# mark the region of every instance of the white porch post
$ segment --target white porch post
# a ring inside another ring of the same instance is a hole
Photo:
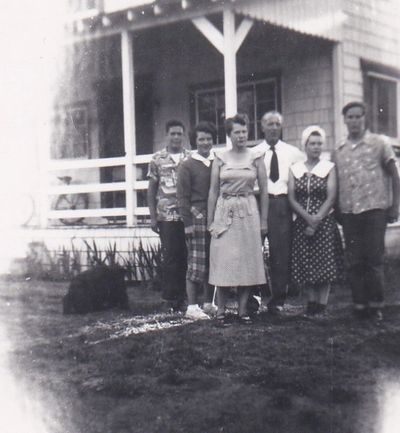
[[[225,98],[225,114],[227,118],[237,113],[237,81],[236,58],[235,35],[235,13],[230,9],[224,9],[223,14],[223,27],[224,49],[224,64]]]
[[[50,157],[50,151],[47,140],[43,140],[37,139],[39,155],[39,209],[39,223],[41,228],[46,228],[48,223],[48,219],[49,205],[50,203],[48,195],[49,182],[48,169],[48,165]]]
[[[343,74],[343,47],[342,42],[339,42],[334,45],[333,50],[332,56],[333,74],[333,88],[334,102],[333,106],[334,110],[334,146],[342,139],[343,135],[343,121],[341,113],[342,108],[344,104]]]
[[[253,25],[253,20],[246,18],[243,19],[237,30],[235,27],[235,14],[233,10],[228,7],[223,12],[223,35],[206,17],[196,18],[191,21],[196,27],[211,43],[224,57],[224,76],[225,98],[225,117],[233,116],[237,111],[237,80],[236,53],[245,39]],[[229,138],[226,146],[230,145]]]
[[[131,226],[135,223],[134,212],[137,204],[136,193],[134,190],[134,185],[136,178],[136,167],[134,164],[134,156],[136,153],[136,139],[135,116],[134,78],[133,51],[133,43],[132,36],[128,31],[124,31],[121,35],[122,76],[123,102],[124,124],[125,169],[126,199],[126,220],[127,226]]]

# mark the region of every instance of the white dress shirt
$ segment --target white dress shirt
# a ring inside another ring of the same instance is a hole
[[[260,144],[256,145],[252,149],[259,152],[265,152],[264,160],[268,178],[268,193],[274,195],[288,194],[288,188],[289,170],[290,166],[299,161],[303,161],[306,159],[305,154],[296,147],[280,140],[276,143],[275,148],[278,160],[279,174],[279,179],[275,182],[269,179],[270,169],[270,164],[272,156],[272,151],[269,144],[264,139]]]

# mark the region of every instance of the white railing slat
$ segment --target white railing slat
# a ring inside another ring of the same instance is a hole
[[[124,166],[126,162],[126,157],[116,157],[114,158],[103,158],[91,159],[79,160],[75,159],[63,160],[52,160],[48,162],[47,170],[51,171],[66,170],[73,169],[77,169],[96,168],[105,167]]]
[[[126,188],[125,182],[115,182],[113,183],[108,183],[86,184],[75,184],[55,186],[51,186],[48,190],[49,195],[69,194],[86,193],[97,192],[118,191],[125,190]]]
[[[57,219],[64,218],[62,219],[73,218],[101,217],[104,216],[126,216],[126,208],[102,208],[100,209],[91,209],[69,210],[50,210],[48,213],[48,218],[53,219]]]

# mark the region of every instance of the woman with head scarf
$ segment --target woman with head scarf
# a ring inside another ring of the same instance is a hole
[[[335,221],[331,212],[336,199],[337,189],[337,180],[333,162],[321,158],[321,154],[326,135],[324,130],[318,126],[309,126],[302,133],[302,145],[307,157],[306,161],[298,162],[291,166],[289,175],[288,194],[290,204],[297,217],[293,223],[291,271],[293,283],[301,287],[305,288],[308,300],[306,314],[308,316],[323,315],[326,310],[331,284],[341,279],[343,264],[343,256],[341,238]]]

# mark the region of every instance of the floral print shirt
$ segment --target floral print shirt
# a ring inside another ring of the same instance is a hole
[[[149,164],[148,177],[153,179],[158,182],[157,201],[157,221],[180,221],[181,219],[178,211],[177,196],[177,172],[179,164],[191,153],[188,149],[183,149],[178,162],[174,160],[167,148],[164,148],[154,154]]]
[[[334,155],[334,161],[337,167],[339,190],[339,204],[341,212],[357,214],[370,210],[377,209],[387,209],[391,204],[392,200],[390,178],[387,172],[386,167],[390,160],[395,161],[395,155],[391,146],[386,137],[366,131],[362,139],[357,143],[353,143],[346,139],[339,146]]]

